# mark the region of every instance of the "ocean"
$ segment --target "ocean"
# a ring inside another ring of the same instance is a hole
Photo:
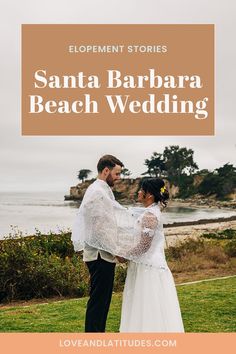
[[[0,192],[0,239],[1,239],[10,234],[14,234],[17,230],[21,231],[24,235],[29,235],[34,234],[38,230],[43,233],[53,232],[58,233],[62,230],[71,230],[78,208],[78,203],[71,201],[64,201],[64,194],[59,192],[36,192],[18,193]],[[232,215],[236,215],[236,211],[219,209],[179,207],[171,206],[163,213],[164,223],[180,222],[187,221],[193,221],[201,219],[209,219],[221,217],[228,217]]]

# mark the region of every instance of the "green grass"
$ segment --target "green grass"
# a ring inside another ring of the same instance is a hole
[[[179,286],[178,289],[178,294],[184,323],[186,332],[236,332],[236,277],[227,279],[206,282],[189,285]]]
[[[177,289],[183,318],[186,332],[236,332],[236,278],[225,279],[194,284],[178,286]],[[35,304],[28,306],[17,306],[5,308],[0,308],[0,332],[84,332],[84,317],[87,298],[81,298],[79,299],[66,300],[44,304]],[[113,297],[107,323],[107,332],[118,332],[122,294],[114,294]]]

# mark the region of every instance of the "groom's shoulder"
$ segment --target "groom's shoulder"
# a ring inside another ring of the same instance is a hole
[[[96,180],[90,184],[85,193],[86,195],[91,194],[96,194],[98,195],[104,193],[104,189],[102,185],[101,184],[98,180]]]

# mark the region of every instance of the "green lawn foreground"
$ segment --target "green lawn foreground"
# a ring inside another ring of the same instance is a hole
[[[181,285],[177,287],[184,324],[186,332],[236,332],[236,278],[223,279],[188,285]],[[43,304],[35,304],[28,306],[19,306],[4,308],[0,308],[0,332],[80,332],[84,332],[84,317],[87,298],[78,298]],[[118,332],[122,294],[113,294],[112,302],[107,323],[107,332]]]

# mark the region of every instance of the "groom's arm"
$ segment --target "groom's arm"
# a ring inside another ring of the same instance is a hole
[[[117,244],[116,240],[117,236],[117,229],[113,212],[112,206],[112,202],[102,194],[98,193],[94,199],[89,202],[85,207],[85,212],[87,220],[87,224],[89,225],[89,233],[87,243],[91,246],[108,252],[114,255]]]

